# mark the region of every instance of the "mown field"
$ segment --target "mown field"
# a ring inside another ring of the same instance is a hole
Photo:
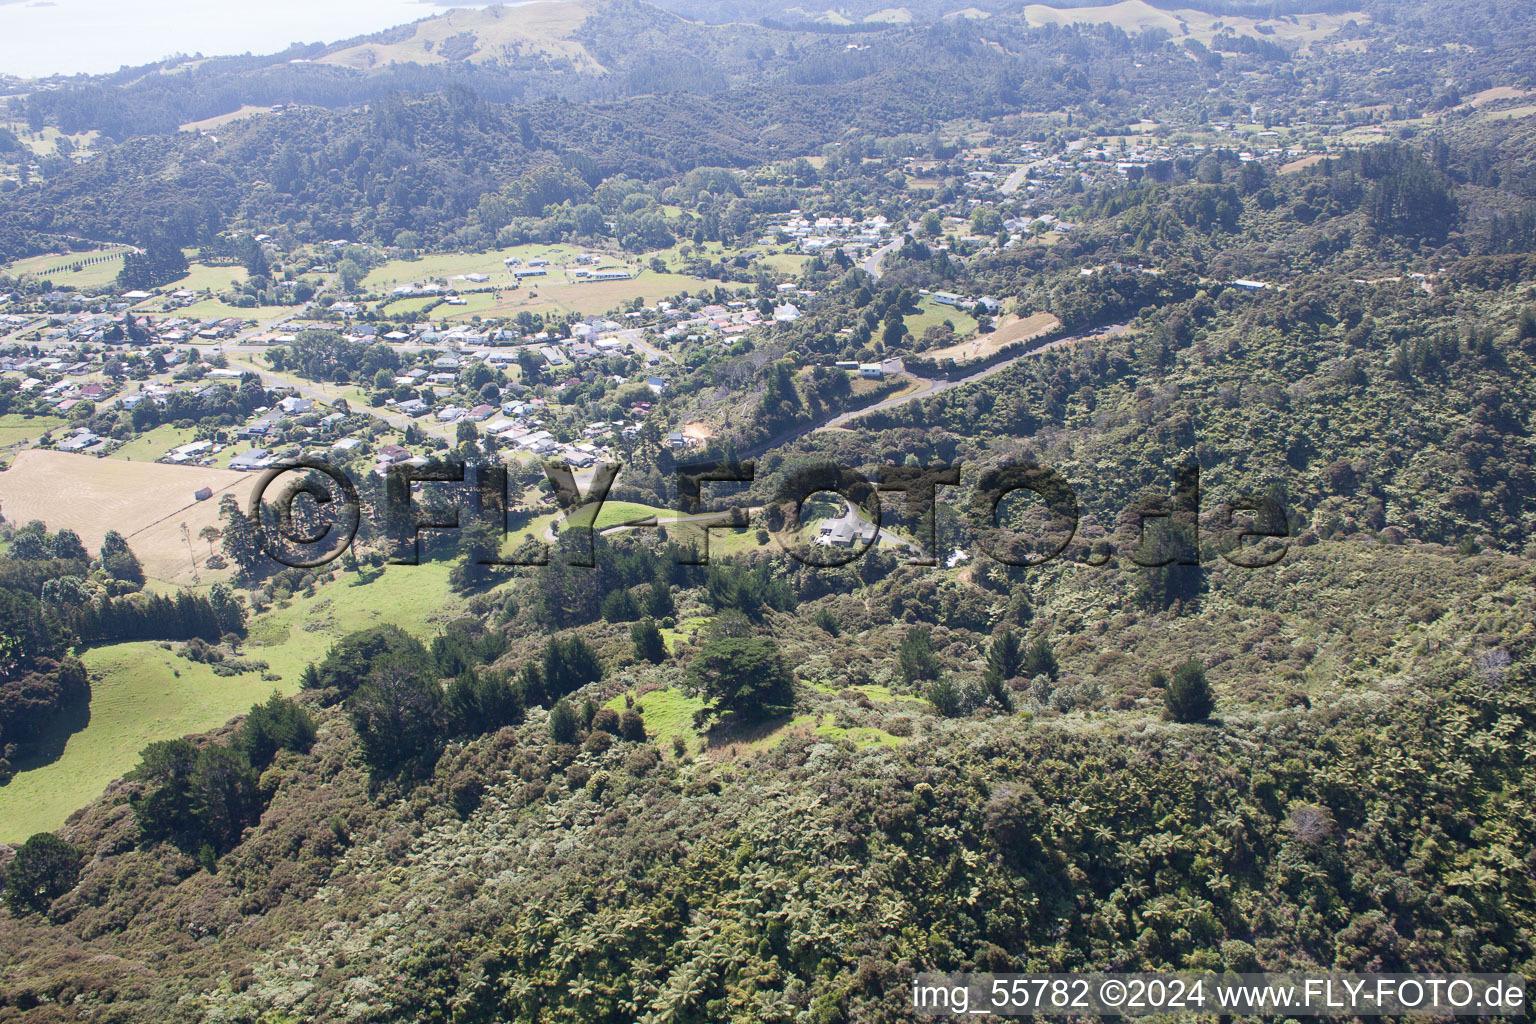
[[[567,280],[562,273],[539,279],[537,284],[526,282],[516,289],[508,287],[495,294],[498,298],[477,308],[439,306],[433,313],[441,315],[445,309],[456,311],[446,319],[465,318],[476,314],[489,317],[507,317],[525,311],[546,316],[573,313],[585,316],[603,313],[639,298],[645,304],[651,304],[665,297],[683,292],[696,292],[713,286],[711,282],[680,274],[646,271],[631,279],[590,282]],[[465,296],[474,300],[478,295]]]
[[[952,324],[957,337],[965,338],[974,333],[977,327],[977,321],[971,316],[969,311],[937,303],[930,298],[925,297],[919,302],[919,313],[905,315],[904,320],[908,333],[919,339],[929,327],[940,325],[947,321]]]
[[[1060,322],[1054,315],[1047,313],[1037,313],[1025,318],[1006,316],[999,319],[995,330],[982,336],[941,349],[932,350],[923,354],[932,359],[953,359],[960,364],[990,357],[1010,345],[1041,336],[1060,327]]]
[[[101,287],[112,283],[122,266],[122,254],[124,250],[119,247],[105,247],[79,252],[46,254],[12,262],[0,269],[4,273],[20,279],[27,278],[46,280],[57,286],[69,286],[80,289]],[[88,264],[74,269],[79,264]]]
[[[555,263],[562,263],[585,251],[575,246],[528,244],[479,253],[437,253],[424,255],[416,259],[398,259],[388,261],[368,273],[360,285],[364,291],[387,291],[395,286],[439,278],[451,280],[457,276],[476,272],[491,275],[491,283],[504,284],[513,280],[504,262],[507,258],[517,257],[525,262],[534,258],[543,258]]]
[[[241,119],[270,112],[270,107],[258,105],[244,105],[231,112],[181,124],[178,128],[183,131],[211,131]]]
[[[167,581],[191,576],[191,558],[180,525],[185,523],[193,539],[205,525],[218,525],[218,502],[224,492],[234,493],[244,505],[255,478],[239,472],[114,459],[36,449],[20,452],[8,470],[0,474],[0,506],[11,521],[43,520],[51,530],[72,528],[91,551],[97,549],[108,529],[124,533],[148,575]],[[216,492],[210,500],[196,501],[193,492],[206,485]]]
[[[453,618],[460,604],[447,588],[448,564],[387,567],[370,583],[360,585],[356,574],[339,574],[336,581],[253,619],[243,656],[264,661],[280,680],[263,679],[260,671],[221,678],[207,666],[188,661],[159,643],[141,641],[88,650],[82,658],[91,673],[93,692],[89,724],[68,738],[61,756],[51,763],[21,773],[0,791],[0,842],[18,842],[38,831],[58,828],[72,811],[98,796],[107,784],[132,769],[146,743],[214,729],[273,692],[295,693],[305,664],[323,658],[332,642],[347,632],[389,621],[429,640],[437,623]]]
[[[179,428],[169,424],[163,424],[141,434],[128,441],[110,453],[109,458],[137,462],[154,462],[170,450],[193,441],[198,431],[193,427]]]

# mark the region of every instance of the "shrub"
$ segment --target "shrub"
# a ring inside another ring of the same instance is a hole
[[[13,913],[45,912],[55,899],[72,889],[78,879],[82,856],[78,849],[51,833],[45,832],[33,835],[21,846],[5,873],[4,900]]]
[[[645,742],[647,735],[642,714],[634,710],[627,710],[620,716],[619,727],[619,737],[627,741],[634,742]]]

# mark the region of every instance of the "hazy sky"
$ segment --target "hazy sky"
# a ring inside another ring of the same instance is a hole
[[[0,73],[27,76],[80,72],[99,73],[151,62],[179,52],[212,55],[277,52],[294,42],[329,42],[438,14],[445,7],[420,0],[259,0],[235,3],[224,0],[0,0]],[[485,6],[472,0],[452,6]]]

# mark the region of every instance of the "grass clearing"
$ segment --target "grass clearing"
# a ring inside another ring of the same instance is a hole
[[[776,253],[760,257],[758,263],[791,276],[795,276],[799,274],[807,262],[812,258],[808,255],[789,253]]]
[[[247,104],[231,112],[181,124],[178,130],[185,131],[212,131],[235,121],[249,117],[270,112],[269,106]]]
[[[98,796],[108,783],[133,768],[143,747],[151,742],[206,731],[245,711],[276,689],[290,693],[297,687],[298,675],[278,683],[263,681],[259,672],[229,677],[216,676],[209,666],[186,661],[154,642],[135,642],[87,651],[83,659],[92,676],[92,698],[88,725],[67,739],[62,756],[51,763],[19,774],[0,791],[0,842],[20,842],[35,832],[59,828],[71,812]]]
[[[100,133],[95,129],[73,134],[62,132],[54,126],[47,126],[34,131],[26,121],[0,121],[0,126],[9,129],[37,158],[59,153],[59,141],[67,138],[77,152],[91,152]]]
[[[659,751],[670,755],[674,738],[680,736],[686,741],[696,740],[700,735],[693,727],[693,714],[704,707],[704,700],[684,693],[680,690],[668,688],[649,692],[635,699],[635,705],[644,718],[647,734],[654,740]],[[625,695],[621,694],[609,700],[604,706],[622,713],[625,709]]]
[[[420,296],[395,300],[382,307],[380,311],[389,317],[398,318],[418,314],[430,307],[437,305],[441,301],[439,296]]]
[[[209,291],[214,292],[243,286],[248,279],[248,273],[243,266],[233,265],[214,266],[200,263],[192,263],[189,268],[189,273],[182,278],[165,286],[162,290],[166,292],[181,290],[191,290],[195,292]]]
[[[675,273],[658,273],[647,270],[630,279],[587,282],[566,278],[561,274],[525,282],[518,288],[507,288],[495,294],[500,297],[479,312],[485,316],[511,317],[522,311],[544,315],[571,313],[593,315],[607,312],[637,300],[648,305],[668,296],[684,292],[695,293],[712,284],[701,279]]]
[[[1483,115],[1486,119],[1497,120],[1518,119],[1536,115],[1536,105],[1525,105],[1496,111],[1488,112]]]
[[[585,316],[602,313],[638,299],[648,304],[681,291],[696,291],[706,282],[680,273],[660,273],[642,268],[634,255],[600,250],[604,266],[627,266],[636,276],[626,280],[587,281],[569,276],[564,266],[586,250],[567,245],[520,245],[483,253],[434,253],[414,260],[394,259],[369,272],[362,283],[363,290],[383,294],[400,285],[444,279],[451,290],[460,286],[478,290],[464,293],[466,306],[437,306],[432,312],[448,319],[462,319],[477,315],[510,317],[524,311],[545,315],[575,312]],[[514,256],[526,262],[539,257],[550,261],[549,276],[517,281],[503,261]],[[437,297],[419,296],[388,301],[383,311],[395,317],[417,313],[438,301]],[[488,282],[468,282],[455,279],[471,273],[487,274]],[[681,265],[675,249],[661,252],[671,267]]]
[[[660,628],[659,630],[669,653],[673,653],[679,642],[691,642],[695,635],[711,626],[715,620],[713,615],[688,617],[680,620],[675,628]]]
[[[451,320],[464,319],[483,314],[499,301],[499,294],[494,292],[477,292],[461,296],[463,304],[444,305],[438,308],[437,313],[442,314],[444,310],[448,311],[445,318]]]
[[[958,363],[966,363],[985,359],[997,354],[1007,346],[1041,337],[1059,328],[1062,324],[1053,314],[1040,312],[1025,318],[1006,316],[1000,319],[994,331],[971,340],[923,353],[926,357],[936,360],[950,359]]]
[[[361,286],[364,291],[386,291],[394,286],[443,278],[453,283],[453,278],[470,273],[483,273],[491,276],[491,283],[511,283],[511,274],[504,261],[516,257],[526,262],[535,258],[547,259],[553,264],[562,264],[586,250],[567,245],[548,245],[528,244],[479,253],[433,253],[410,259],[390,260],[370,271],[364,278]],[[560,272],[557,267],[551,267],[551,277]]]
[[[165,423],[141,434],[110,453],[109,458],[131,461],[152,463],[172,449],[191,442],[196,438],[196,428],[179,428]]]
[[[533,4],[516,8],[516,16],[503,16],[502,8],[450,10],[405,27],[412,30],[397,41],[364,43],[339,50],[318,59],[318,63],[335,64],[364,71],[390,63],[440,64],[451,58],[478,62],[541,56],[559,62],[569,61],[576,68],[594,74],[606,70],[575,36],[591,12],[589,3],[554,4]],[[469,48],[462,52],[455,49],[455,43],[472,38]]]
[[[1214,15],[1191,9],[1162,10],[1142,0],[1125,0],[1119,3],[1093,7],[1057,8],[1042,4],[1030,4],[1023,9],[1026,20],[1033,28],[1053,24],[1063,27],[1076,23],[1113,25],[1131,35],[1159,27],[1176,39],[1188,37],[1209,45],[1218,34],[1229,31],[1234,34],[1309,45],[1321,43],[1334,35],[1350,21],[1365,25],[1372,19],[1362,12],[1297,15],[1294,22],[1284,18],[1259,18],[1231,15]],[[1267,31],[1258,31],[1261,24]]]
[[[938,303],[926,297],[921,300],[918,313],[906,315],[904,321],[908,332],[915,338],[920,338],[929,327],[938,326],[947,321],[951,323],[957,337],[964,338],[970,336],[976,331],[978,324],[968,311]]]

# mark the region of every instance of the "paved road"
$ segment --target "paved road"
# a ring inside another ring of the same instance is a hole
[[[1030,173],[1038,167],[1049,165],[1050,160],[1041,160],[1018,168],[1011,173],[1000,188],[1000,192],[1004,194],[1013,194],[1025,183]]]
[[[879,265],[886,255],[899,249],[904,241],[904,235],[898,235],[889,242],[873,252],[860,263],[860,267],[878,281],[882,273]]]

